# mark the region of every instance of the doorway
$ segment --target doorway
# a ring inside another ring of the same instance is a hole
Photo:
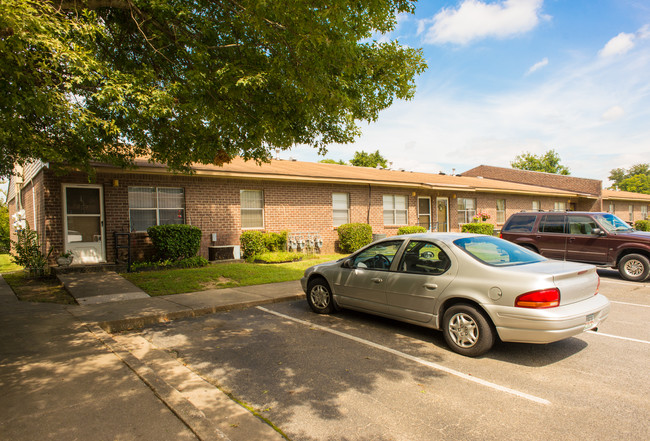
[[[432,218],[431,213],[431,199],[428,197],[418,197],[418,225],[422,227],[426,228],[427,231],[432,231],[431,228],[432,227],[431,222]]]
[[[449,202],[447,197],[442,197],[436,198],[437,213],[437,232],[448,232],[449,219],[448,206]]]
[[[74,255],[73,264],[101,263],[106,261],[105,251],[104,228],[103,197],[102,187],[97,185],[79,185],[63,184],[64,236],[64,251],[71,251]]]

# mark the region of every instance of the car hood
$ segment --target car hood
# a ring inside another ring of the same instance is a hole
[[[636,231],[628,232],[621,232],[615,233],[616,236],[620,238],[624,238],[632,240],[640,240],[650,242],[650,232],[643,231],[639,231],[635,230]]]
[[[531,275],[537,274],[540,279],[545,279],[549,282],[549,287],[557,287],[560,291],[560,304],[565,305],[577,302],[593,296],[597,293],[598,285],[598,277],[595,266],[586,264],[548,259],[544,261],[525,265],[509,267],[508,271],[518,272]]]

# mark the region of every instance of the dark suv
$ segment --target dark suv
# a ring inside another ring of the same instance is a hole
[[[643,281],[648,277],[650,270],[650,232],[636,231],[621,219],[611,213],[587,212],[521,212],[511,216],[504,225],[501,234],[502,238],[528,248],[549,258],[589,263],[617,268],[624,279],[635,281]]]

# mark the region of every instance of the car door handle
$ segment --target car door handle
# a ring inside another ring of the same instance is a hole
[[[423,285],[424,287],[425,288],[429,290],[434,290],[438,288],[438,285],[436,284],[431,283],[427,283]]]
[[[383,282],[383,279],[379,278],[372,278],[371,281],[375,283],[379,283]]]

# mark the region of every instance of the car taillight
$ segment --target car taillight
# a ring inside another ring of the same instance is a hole
[[[530,292],[521,295],[516,298],[515,303],[515,307],[532,308],[550,308],[559,306],[560,302],[560,291],[556,288],[548,289]]]
[[[597,286],[595,294],[596,296],[599,292],[600,284],[601,284],[601,280],[599,276],[600,275],[597,275],[598,283],[597,281]]]

